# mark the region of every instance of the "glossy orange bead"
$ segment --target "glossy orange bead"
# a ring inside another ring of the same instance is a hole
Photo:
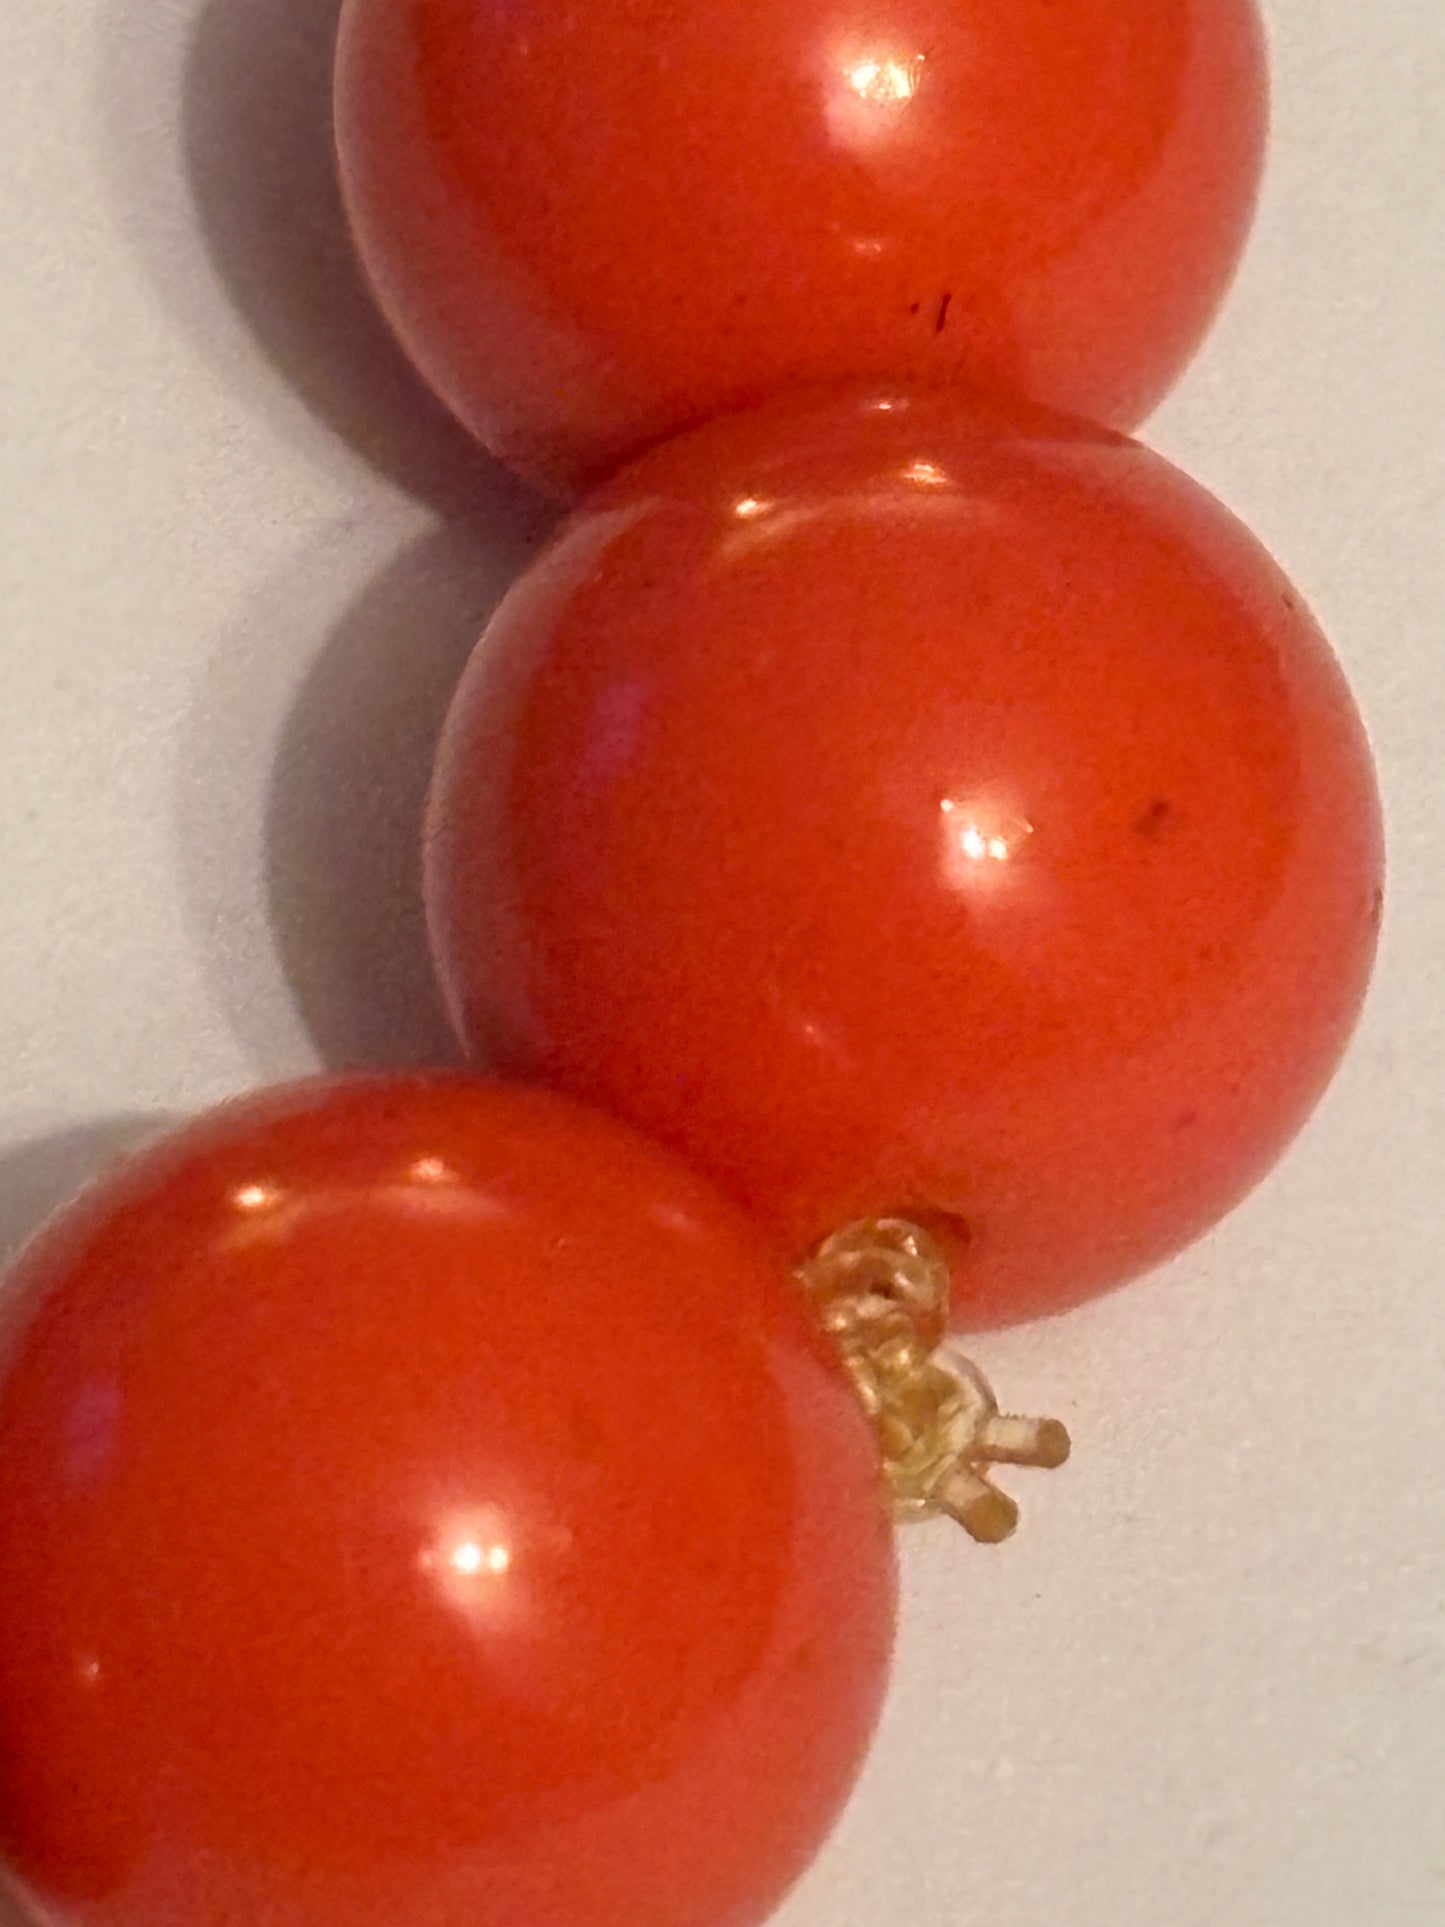
[[[7,1309],[0,1424],[0,1847],[48,1923],[92,1927],[735,1927],[761,1920],[819,1843],[852,1779],[879,1705],[893,1621],[893,1557],[871,1436],[793,1281],[731,1208],[656,1150],[553,1099],[444,1078],[300,1086],[222,1110],[134,1161],[54,1223],[21,1261]]]
[[[518,468],[565,488],[682,427],[796,384],[865,375],[961,382],[1127,428],[1138,423],[1184,367],[1211,319],[1243,246],[1258,186],[1266,122],[1265,54],[1255,0],[748,0],[586,6],[554,0],[347,0],[337,70],[337,120],[343,179],[355,235],[381,303],[423,374],[471,428]]]
[[[1053,1311],[1140,1272],[1205,1230],[1264,1174],[1313,1106],[1346,1043],[1367,981],[1380,907],[1382,845],[1371,761],[1358,717],[1329,647],[1282,573],[1236,520],[1167,462],[1120,437],[1065,426],[1009,437],[944,398],[891,392],[795,401],[717,422],[652,454],[589,501],[504,604],[462,687],[442,745],[428,849],[430,915],[443,982],[465,1038],[645,1126],[724,1184],[801,1249],[837,1225],[881,1210],[942,1215],[958,1233],[957,1312],[973,1324]]]

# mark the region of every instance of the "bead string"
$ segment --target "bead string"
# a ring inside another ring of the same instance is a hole
[[[998,1543],[1013,1534],[1019,1517],[1015,1503],[993,1484],[986,1468],[1003,1463],[1053,1469],[1067,1460],[1071,1447],[1067,1429],[1057,1420],[1004,1416],[980,1370],[944,1338],[951,1278],[948,1259],[927,1231],[903,1219],[872,1219],[850,1224],[824,1242],[800,1269],[800,1277],[835,1343],[879,1442],[897,1518],[918,1521],[946,1513],[981,1543]]]

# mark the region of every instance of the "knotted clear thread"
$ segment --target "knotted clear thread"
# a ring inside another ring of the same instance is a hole
[[[1067,1429],[1056,1420],[1004,1416],[982,1373],[945,1338],[951,1275],[947,1256],[925,1229],[903,1219],[859,1220],[830,1237],[799,1270],[801,1278],[839,1352],[878,1439],[898,1518],[915,1521],[946,1513],[981,1543],[998,1543],[1013,1534],[1019,1517],[1015,1503],[992,1483],[987,1469],[1004,1463],[1050,1469],[1063,1465],[1071,1450]]]

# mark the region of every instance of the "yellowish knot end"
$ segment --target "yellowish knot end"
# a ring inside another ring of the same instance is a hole
[[[1055,1469],[1070,1456],[1070,1436],[1058,1420],[1003,1416],[986,1381],[973,1363],[944,1340],[951,1278],[946,1255],[925,1229],[901,1219],[874,1219],[851,1224],[827,1240],[801,1268],[800,1276],[841,1357],[876,1433],[899,1518],[913,1520],[948,1514],[982,1544],[1008,1539],[1019,1523],[1016,1505],[992,1484],[988,1468],[1003,1464]]]

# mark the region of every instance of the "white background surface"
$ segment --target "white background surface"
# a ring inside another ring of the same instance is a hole
[[[1335,635],[1377,739],[1390,813],[1394,889],[1379,987],[1353,1058],[1318,1121],[1265,1192],[1170,1273],[1066,1320],[989,1341],[984,1357],[1013,1402],[1065,1415],[1080,1448],[1067,1473],[1016,1480],[1027,1528],[1009,1550],[985,1555],[938,1527],[906,1541],[906,1618],[894,1698],[874,1760],[843,1831],[780,1918],[792,1927],[1436,1927],[1445,1922],[1445,692],[1445,13],[1439,0],[1273,0],[1277,135],[1262,221],[1226,321],[1150,437],[1217,489],[1278,551]],[[471,638],[547,518],[485,465],[411,387],[357,291],[328,169],[325,90],[332,0],[6,0],[0,106],[0,518],[0,1244],[7,1246],[144,1120],[323,1062],[407,1061],[443,1047],[424,972],[412,849],[432,735]]]

